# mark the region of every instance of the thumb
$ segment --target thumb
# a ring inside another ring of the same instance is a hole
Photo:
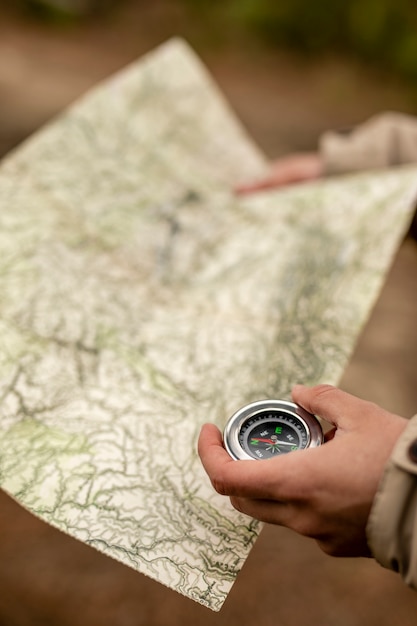
[[[310,388],[300,385],[296,385],[292,391],[292,397],[294,401],[309,412],[314,414],[332,424],[337,428],[342,428],[347,429],[358,421],[358,416],[363,415],[365,401],[330,385],[322,384]]]

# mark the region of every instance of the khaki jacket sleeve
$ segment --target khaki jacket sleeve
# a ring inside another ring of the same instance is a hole
[[[417,415],[410,421],[397,443],[386,468],[372,507],[367,526],[367,532],[368,544],[374,557],[383,566],[398,572],[409,586],[417,590]]]
[[[326,132],[320,139],[319,148],[323,163],[324,171],[328,175],[394,166],[408,163],[417,162],[417,118],[405,114],[388,112],[373,117],[347,135],[334,132]]]

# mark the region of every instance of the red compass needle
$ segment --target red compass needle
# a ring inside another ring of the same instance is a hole
[[[252,438],[251,441],[251,443],[258,442],[263,442],[268,443],[272,445],[276,444],[277,442],[270,439],[264,438]]]

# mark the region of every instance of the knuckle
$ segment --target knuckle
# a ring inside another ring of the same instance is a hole
[[[306,537],[313,538],[316,536],[318,530],[315,522],[309,515],[303,514],[305,515],[300,515],[294,520],[293,525],[293,530],[299,534]]]
[[[333,386],[328,384],[320,384],[313,387],[309,389],[309,398],[310,410],[314,413],[319,415],[324,411],[326,406],[330,406],[336,402],[340,394],[340,390]]]
[[[333,394],[332,395],[337,391],[335,387],[331,385],[327,384],[320,384],[311,388],[311,392],[313,396],[317,399],[322,399],[320,398],[326,397],[330,394]]]
[[[228,495],[229,491],[228,489],[227,482],[223,474],[219,473],[211,477],[211,481],[212,485],[216,492],[220,494],[221,495]]]

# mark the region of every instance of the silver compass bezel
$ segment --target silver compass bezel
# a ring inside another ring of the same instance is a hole
[[[256,459],[248,454],[241,445],[239,441],[239,435],[243,425],[250,419],[259,414],[269,410],[282,412],[297,418],[303,425],[307,433],[307,444],[302,449],[318,447],[323,443],[323,432],[319,421],[315,416],[293,402],[281,400],[260,400],[244,406],[237,411],[231,416],[226,424],[223,434],[223,440],[225,448],[231,457],[235,460],[263,460],[261,459]]]

